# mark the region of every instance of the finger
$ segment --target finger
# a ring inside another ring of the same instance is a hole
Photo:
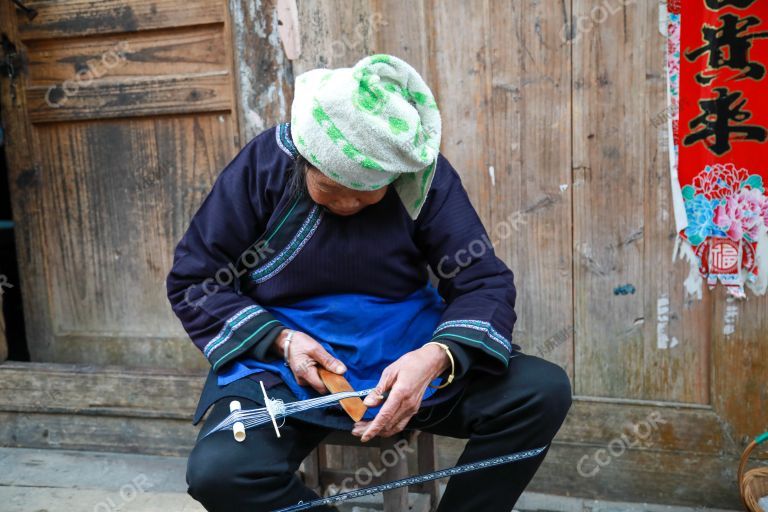
[[[396,372],[387,367],[382,374],[379,381],[374,390],[374,392],[365,397],[364,404],[369,407],[375,407],[381,404],[384,399],[384,394],[391,389],[395,379]]]
[[[305,377],[308,368],[309,368],[315,363],[311,359],[304,357],[306,358],[295,358],[297,359],[291,363],[290,368],[296,380],[299,385],[306,386],[310,384]]]
[[[347,370],[343,363],[329,354],[321,344],[317,343],[307,352],[311,357],[321,365],[328,370],[338,374],[344,374]]]
[[[418,411],[418,407],[414,401],[409,397],[404,400],[390,422],[389,429],[393,429],[393,434],[402,430],[409,421],[412,416]]]
[[[398,426],[402,424],[407,424],[407,423],[412,415],[410,407],[401,403],[401,407],[396,412],[379,434],[381,436],[387,436],[395,434],[401,430]]]
[[[358,422],[354,425],[351,433],[355,436],[360,438],[367,428],[370,422],[366,421],[364,422]]]
[[[318,393],[323,394],[327,393],[328,391],[325,385],[319,375],[316,367],[312,366],[307,368],[303,376],[310,386],[318,392]]]
[[[390,437],[394,435],[398,434],[404,430],[407,426],[413,416],[414,415],[409,413],[400,419],[392,422],[392,425],[382,430],[379,435],[381,437]]]
[[[392,421],[401,405],[403,397],[400,393],[393,392],[390,393],[381,409],[366,430],[361,438],[362,442],[366,442],[377,435],[384,429],[391,425]]]
[[[394,435],[399,433],[403,431],[406,427],[410,421],[412,417],[412,415],[408,415],[408,416],[404,418],[398,423],[396,425],[391,431],[390,435]]]

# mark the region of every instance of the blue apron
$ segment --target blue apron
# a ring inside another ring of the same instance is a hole
[[[359,390],[375,387],[383,370],[407,352],[417,349],[430,340],[445,308],[445,303],[433,287],[428,285],[401,300],[395,300],[360,294],[341,294],[318,296],[281,307],[264,307],[287,327],[308,334],[321,344],[331,355],[340,360],[346,365],[347,371],[344,375],[354,389]],[[288,367],[280,360],[265,362],[246,357],[237,359],[218,376],[218,385],[222,386],[247,376],[265,371],[278,374],[300,401],[320,395],[311,387],[299,385]],[[370,408],[363,419],[372,420],[379,408]],[[428,387],[423,398],[427,400],[436,390]],[[437,385],[441,379],[437,379],[432,383]]]

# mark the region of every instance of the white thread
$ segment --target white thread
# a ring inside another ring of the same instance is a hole
[[[232,412],[214,428],[208,432],[206,436],[221,430],[233,430],[233,426],[237,423],[242,424],[245,429],[251,428],[272,422],[279,437],[279,429],[284,423],[285,417],[301,412],[313,409],[328,407],[343,399],[354,397],[363,397],[374,392],[375,388],[365,390],[342,392],[318,397],[306,400],[286,403],[282,400],[269,398],[266,394],[266,390],[262,390],[265,398],[266,407],[247,410],[236,410]],[[279,417],[284,420],[278,427],[276,420]]]
[[[285,416],[286,408],[283,400],[279,399],[267,398],[266,407],[270,415],[276,417],[281,416]]]

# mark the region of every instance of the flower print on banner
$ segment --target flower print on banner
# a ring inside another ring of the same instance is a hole
[[[724,232],[714,223],[715,211],[719,203],[716,199],[708,199],[704,194],[697,194],[685,202],[685,207],[688,218],[688,225],[685,230],[685,234],[689,242],[695,246],[703,242],[708,238],[712,236],[723,236]]]
[[[768,209],[768,198],[765,194],[761,175],[749,174],[747,170],[730,164],[709,165],[693,178],[691,185],[684,186],[682,190],[688,224],[681,235],[696,249],[696,254],[701,258],[706,258],[706,264],[699,262],[699,268],[705,270],[717,269],[716,276],[729,286],[739,286],[742,281],[741,271],[745,271],[751,281],[755,280],[757,273],[754,243],[768,230],[768,220],[764,214]],[[715,284],[716,280],[707,275],[709,284]]]
[[[763,101],[768,84],[768,1],[754,0],[725,1],[691,0],[684,2],[668,0],[668,37],[666,51],[669,105],[670,166],[676,226],[681,241],[680,248],[691,264],[693,272],[700,274],[711,288],[721,282],[732,296],[745,297],[745,285],[758,295],[768,291],[768,198],[764,185],[768,179],[768,102]],[[687,292],[700,295],[699,278],[685,281]]]
[[[714,221],[719,228],[723,229],[731,240],[738,241],[744,238],[749,242],[753,242],[757,240],[761,232],[765,227],[761,212],[767,200],[762,191],[756,189],[744,188],[727,198],[716,207]]]

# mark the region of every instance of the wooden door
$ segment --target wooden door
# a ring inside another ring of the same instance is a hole
[[[726,298],[722,289],[689,298],[683,291],[689,264],[671,259],[675,242],[665,125],[654,120],[665,111],[665,39],[659,28],[662,3],[628,0],[437,1],[375,0],[350,4],[344,0],[324,0],[298,4],[303,53],[294,64],[295,73],[316,67],[350,66],[367,53],[384,52],[401,56],[421,72],[436,94],[443,121],[442,151],[457,168],[499,254],[516,273],[518,319],[513,337],[527,353],[553,360],[568,370],[576,396],[574,408],[531,488],[544,492],[621,500],[737,507],[735,468],[744,440],[768,429],[768,338],[768,297],[752,297],[742,304]],[[440,439],[443,465],[453,462],[462,444]],[[349,464],[356,464],[349,451],[337,454]]]
[[[175,244],[218,173],[239,148],[230,24],[226,0],[72,0],[24,2],[39,13],[31,20],[8,1],[0,1],[0,29],[16,56],[15,77],[2,77],[2,114],[5,127],[29,348],[33,361],[183,368],[203,368],[204,362],[191,347],[168,305],[163,287]]]

